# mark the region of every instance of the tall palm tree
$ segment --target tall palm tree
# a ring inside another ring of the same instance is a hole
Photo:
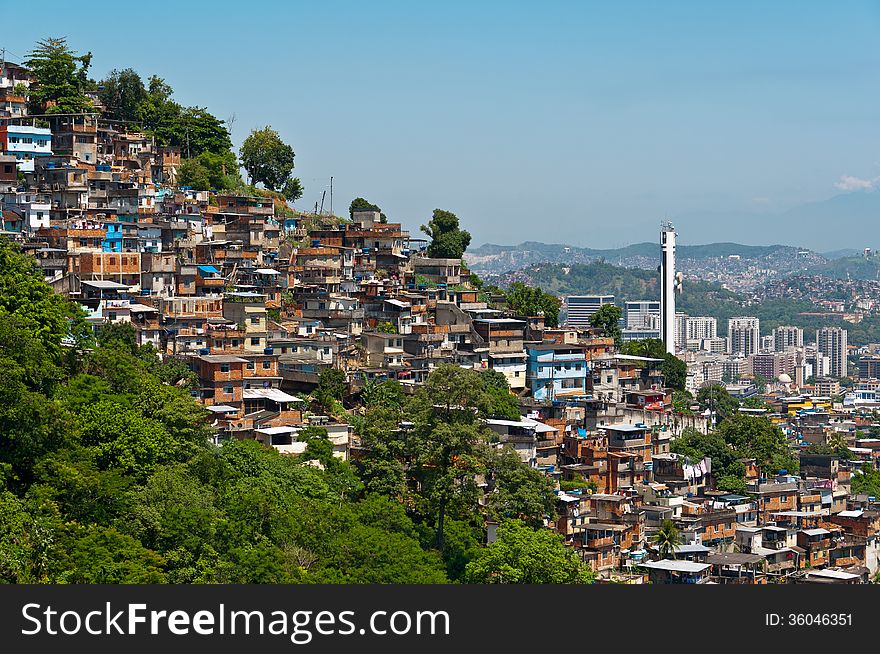
[[[681,544],[682,540],[680,532],[672,520],[664,520],[661,525],[657,533],[651,537],[651,542],[657,549],[661,559],[675,558],[675,553]]]

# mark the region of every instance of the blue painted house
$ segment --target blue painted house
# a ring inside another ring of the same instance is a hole
[[[103,224],[106,234],[102,242],[102,250],[105,252],[123,252],[123,241],[122,224],[117,222],[109,222]]]
[[[533,398],[540,400],[552,400],[586,395],[589,368],[584,347],[576,344],[565,344],[543,343],[545,344],[527,345],[527,362],[526,381]]]

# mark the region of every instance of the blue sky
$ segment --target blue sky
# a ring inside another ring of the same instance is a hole
[[[604,247],[655,239],[659,219],[692,212],[777,211],[880,184],[880,48],[880,2],[499,2],[268,2],[253,0],[245,3],[190,2],[114,3],[47,3],[36,21],[29,3],[11,2],[4,9],[7,25],[29,25],[28,29],[4,30],[0,43],[19,61],[39,37],[62,35],[79,51],[93,51],[93,77],[126,66],[167,79],[181,103],[205,106],[222,119],[234,116],[233,139],[238,145],[252,128],[270,124],[297,150],[297,171],[307,190],[300,206],[313,206],[334,176],[334,209],[343,209],[360,194],[415,231],[437,206],[456,212],[478,243],[538,240]],[[704,226],[702,240],[737,240],[728,223]]]

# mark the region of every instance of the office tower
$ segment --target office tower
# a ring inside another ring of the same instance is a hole
[[[661,277],[661,337],[668,353],[675,354],[675,320],[676,316],[675,305],[675,291],[681,279],[677,279],[675,267],[675,251],[676,233],[674,227],[669,223],[664,223],[661,227],[661,246],[662,254],[660,271]]]
[[[660,302],[651,300],[641,300],[637,301],[625,301],[624,310],[625,328],[630,329],[640,329],[644,328],[655,329],[658,327],[659,319],[661,311]]]
[[[782,352],[788,350],[795,349],[803,347],[803,331],[801,328],[792,326],[780,326],[773,330],[774,348],[775,352]]]
[[[834,377],[845,377],[847,374],[847,330],[837,327],[828,327],[817,330],[816,341],[817,355],[829,357],[830,365],[828,374]]]
[[[760,323],[758,318],[754,317],[735,317],[728,320],[728,334],[729,350],[731,354],[738,354],[747,357],[758,352],[760,345]]]
[[[581,295],[579,296],[568,296],[566,300],[567,314],[566,325],[571,327],[582,328],[586,328],[590,326],[589,318],[594,313],[603,305],[608,304],[614,304],[614,295]]]

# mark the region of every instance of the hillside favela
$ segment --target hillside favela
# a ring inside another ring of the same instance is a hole
[[[468,231],[477,219],[451,206],[426,209],[422,215],[387,215],[371,192],[341,197],[332,180],[313,202],[310,181],[296,176],[303,159],[271,123],[282,110],[267,103],[263,123],[233,146],[232,121],[185,103],[158,71],[119,68],[95,75],[90,56],[63,38],[44,38],[17,60],[4,53],[0,79],[0,581],[12,583],[174,583],[867,584],[880,582],[880,255],[854,233],[851,250],[820,252],[793,241],[779,245],[697,244],[684,225],[658,212],[653,231],[633,230],[631,243],[615,250],[540,242],[543,218],[534,221],[534,240],[517,245],[476,244]]]

